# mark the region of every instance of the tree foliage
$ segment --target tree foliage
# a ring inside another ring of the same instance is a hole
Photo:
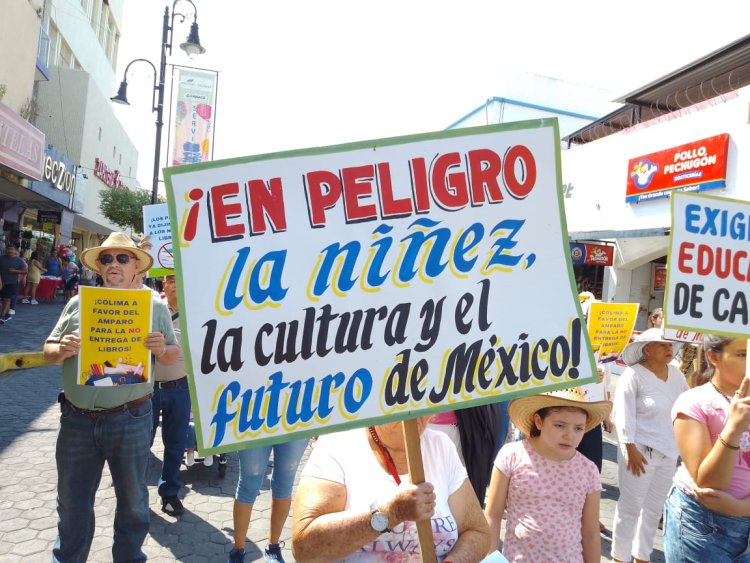
[[[99,192],[100,201],[99,208],[103,215],[114,224],[124,228],[130,228],[136,233],[143,233],[143,206],[151,204],[151,193],[142,189],[107,188]]]

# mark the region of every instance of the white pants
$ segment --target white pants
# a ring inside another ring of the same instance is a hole
[[[641,560],[649,560],[652,551],[658,523],[676,471],[676,460],[665,456],[656,450],[649,451],[643,446],[637,445],[638,450],[646,457],[645,473],[637,477],[627,469],[627,463],[622,448],[618,448],[618,475],[620,494],[614,513],[613,531],[611,555],[613,559],[630,562],[631,556]]]

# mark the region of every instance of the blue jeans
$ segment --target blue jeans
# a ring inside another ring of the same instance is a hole
[[[677,487],[673,487],[665,504],[666,513],[664,542],[666,563],[672,563],[710,561],[712,563],[750,563],[750,517],[733,517],[709,510],[692,497]]]
[[[500,417],[500,425],[497,439],[495,445],[495,456],[505,443],[510,424],[510,420],[508,412],[509,401],[504,401],[499,403]]]
[[[56,449],[56,459],[58,475],[57,500],[58,524],[58,537],[52,552],[52,561],[56,563],[86,563],[95,528],[94,502],[105,460],[110,470],[117,500],[114,524],[114,538],[111,558],[115,562],[147,561],[141,548],[149,529],[150,515],[147,482],[147,474],[152,423],[151,402],[147,400],[128,410],[95,418],[75,412],[68,402],[63,403]]]
[[[187,380],[171,388],[160,389],[155,385],[152,399],[153,417],[153,430],[151,440],[152,445],[159,423],[159,419],[161,414],[162,440],[164,448],[162,474],[157,493],[162,497],[170,497],[177,496],[182,484],[179,479],[179,472],[187,440],[187,432],[190,419],[191,404]]]
[[[271,480],[272,499],[284,499],[290,497],[298,465],[308,443],[307,438],[270,446],[262,446],[238,451],[240,474],[235,497],[237,501],[247,504],[253,504],[259,493],[272,449],[274,456],[273,470]]]

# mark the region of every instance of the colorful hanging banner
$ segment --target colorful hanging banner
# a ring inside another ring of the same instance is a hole
[[[80,328],[81,348],[78,357],[79,385],[111,386],[149,382],[151,375],[151,354],[143,343],[150,331],[152,310],[152,292],[146,289],[128,290],[79,286],[80,310]]]
[[[172,165],[190,164],[209,161],[212,156],[212,141],[215,112],[215,98],[217,78],[217,73],[177,67],[175,80],[177,91],[174,109],[174,127],[172,147]]]

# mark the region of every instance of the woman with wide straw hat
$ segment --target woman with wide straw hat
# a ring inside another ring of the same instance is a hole
[[[678,396],[688,389],[685,379],[677,367],[670,363],[674,357],[676,347],[674,343],[663,338],[662,329],[652,327],[641,334],[623,350],[622,359],[629,367],[622,374],[617,385],[614,403],[614,420],[620,443],[618,451],[618,477],[620,492],[614,515],[612,547],[611,554],[614,561],[649,561],[659,520],[676,468],[678,453],[671,422],[671,410]]]
[[[491,551],[498,548],[503,513],[508,512],[503,552],[508,561],[567,561],[600,562],[601,544],[599,529],[599,512],[601,485],[600,476],[595,464],[576,450],[585,432],[599,425],[609,415],[612,405],[607,401],[586,401],[584,390],[579,387],[513,400],[509,406],[509,415],[514,425],[524,433],[526,439],[506,444],[497,456],[487,496],[485,515],[490,526]]]

